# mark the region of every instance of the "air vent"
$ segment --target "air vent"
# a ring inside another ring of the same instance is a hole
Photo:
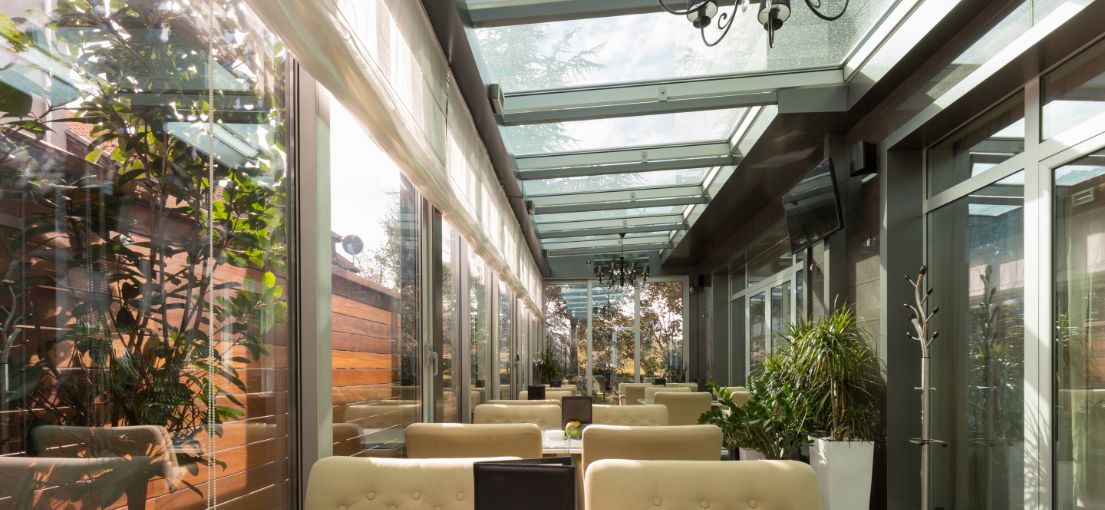
[[[494,114],[503,116],[505,100],[505,96],[502,87],[498,84],[490,84],[488,87],[488,95]]]
[[[1073,194],[1071,198],[1074,207],[1083,206],[1092,203],[1095,199],[1095,188],[1089,188]]]

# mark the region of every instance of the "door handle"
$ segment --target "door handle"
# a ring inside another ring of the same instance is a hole
[[[435,351],[431,351],[430,356],[430,360],[432,372],[432,376],[437,377],[440,373],[440,361],[439,354]]]

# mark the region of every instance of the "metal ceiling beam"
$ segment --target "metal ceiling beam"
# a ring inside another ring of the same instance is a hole
[[[575,230],[591,228],[606,228],[638,226],[661,224],[674,224],[684,222],[683,214],[663,214],[661,215],[650,215],[634,216],[626,218],[600,219],[539,223],[538,228],[541,232],[550,233],[565,230]]]
[[[709,197],[702,195],[694,197],[681,197],[628,201],[584,204],[560,205],[535,207],[535,214],[550,214],[597,211],[620,209],[631,209],[657,207],[665,207],[695,204],[704,204],[709,202]]]
[[[525,92],[507,93],[502,121],[508,125],[638,115],[773,104],[780,99],[776,91],[812,87],[843,86],[845,82],[842,67],[793,71],[748,73],[723,76],[627,83]]]
[[[475,27],[491,27],[600,17],[657,12],[663,12],[661,6],[654,0],[469,0],[465,0],[466,8],[468,20]],[[717,0],[719,5],[732,5],[734,0]],[[669,5],[678,5],[677,1]]]
[[[563,193],[540,195],[526,195],[534,203],[536,209],[552,206],[597,203],[632,202],[653,199],[702,196],[706,193],[702,185],[692,184],[690,185],[658,186],[654,187],[629,188],[624,190],[607,190],[586,192]]]
[[[550,239],[574,237],[582,235],[616,235],[622,233],[639,233],[662,232],[686,230],[689,226],[684,222],[679,223],[675,223],[648,225],[629,227],[614,227],[571,230],[564,230],[553,232],[543,233],[539,233],[539,238],[543,239]]]
[[[558,250],[548,250],[548,257],[583,255],[613,253],[618,253],[622,250],[617,246],[612,247],[590,248],[577,248]],[[636,253],[657,251],[672,248],[671,242],[647,245],[625,246],[624,253]]]
[[[740,157],[733,155],[729,142],[725,140],[672,145],[665,145],[622,148],[599,151],[585,151],[515,156],[516,174],[520,180],[529,180],[666,170],[712,167],[738,164]]]
[[[627,102],[586,106],[566,106],[562,108],[548,108],[525,111],[511,109],[511,97],[521,96],[508,96],[506,109],[501,117],[502,123],[507,126],[589,120],[609,118],[735,108],[774,104],[778,102],[778,94],[774,91],[764,91],[709,97],[694,97],[683,99],[655,98],[651,101]]]

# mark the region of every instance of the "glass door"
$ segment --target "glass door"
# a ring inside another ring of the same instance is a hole
[[[1055,323],[1053,412],[1054,458],[1054,508],[1105,508],[1105,368],[1105,193],[1105,149],[1055,168],[1052,178],[1053,319]]]
[[[593,393],[601,397],[609,397],[616,391],[618,383],[635,381],[636,346],[635,311],[635,295],[632,289],[598,287],[592,286],[592,354]]]
[[[801,265],[796,265],[763,281],[733,299],[732,304],[743,303],[747,298],[747,307],[743,310],[738,310],[734,305],[733,314],[739,314],[743,311],[745,317],[738,317],[732,321],[734,326],[743,326],[747,323],[747,329],[739,334],[734,334],[735,339],[747,338],[744,349],[746,355],[745,378],[762,366],[763,358],[769,354],[774,353],[781,345],[780,335],[786,331],[787,327],[797,319],[798,313],[795,303],[799,302],[797,294],[801,275]],[[733,377],[738,381],[743,378]]]

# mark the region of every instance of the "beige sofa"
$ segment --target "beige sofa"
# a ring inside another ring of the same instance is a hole
[[[699,387],[698,382],[669,382],[665,385],[668,387],[684,387],[688,388],[691,392],[697,392]]]
[[[497,405],[551,405],[560,406],[563,402],[560,400],[493,400],[486,402],[486,404]]]
[[[722,441],[721,429],[713,425],[661,426],[623,426],[593,425],[584,429],[583,442],[582,466],[585,472],[590,463],[604,459],[656,460],[720,460]]]
[[[559,400],[566,396],[574,396],[575,394],[574,390],[567,389],[563,390],[547,388],[545,392],[547,400]],[[528,390],[523,390],[519,392],[518,400],[528,400]]]
[[[698,418],[710,409],[713,396],[707,392],[661,392],[654,395],[654,404],[667,406],[670,425],[691,425],[698,424]]]
[[[506,405],[484,404],[475,407],[473,423],[483,424],[533,423],[543,430],[548,430],[561,428],[561,407],[556,405]]]
[[[114,502],[125,496],[128,510],[140,510],[146,508],[150,480],[160,475],[162,467],[159,459],[142,456],[125,457],[66,458],[58,457],[0,457],[0,509],[41,509],[104,508],[106,504]]]
[[[628,406],[641,405],[640,400],[645,398],[644,393],[645,388],[654,386],[650,383],[622,383],[618,385],[618,391],[620,394],[619,400],[620,404]]]
[[[455,458],[500,457],[539,458],[542,454],[542,433],[540,428],[533,424],[468,424],[416,423],[407,427],[405,435],[407,458]]]
[[[650,402],[654,401],[655,395],[658,393],[691,392],[690,388],[679,386],[680,387],[670,386],[653,386],[644,389],[644,396],[645,400]]]
[[[587,470],[585,477],[585,510],[667,508],[806,510],[821,510],[822,505],[816,478],[812,468],[804,463],[789,461],[706,462],[668,461],[601,460],[595,463]]]
[[[327,457],[316,462],[311,471],[306,493],[306,509],[311,510],[381,509],[428,510],[469,510],[474,508],[474,485],[472,464],[478,460],[483,461],[488,459],[394,459]]]
[[[420,405],[416,403],[394,403],[400,401],[381,401],[376,403],[366,404],[353,404],[343,407],[335,407],[334,422],[352,423],[366,429],[381,429],[402,428],[412,423],[419,421]]]
[[[635,406],[593,405],[592,410],[592,424],[632,426],[662,426],[669,425],[669,419],[668,408],[662,405],[639,405]]]

